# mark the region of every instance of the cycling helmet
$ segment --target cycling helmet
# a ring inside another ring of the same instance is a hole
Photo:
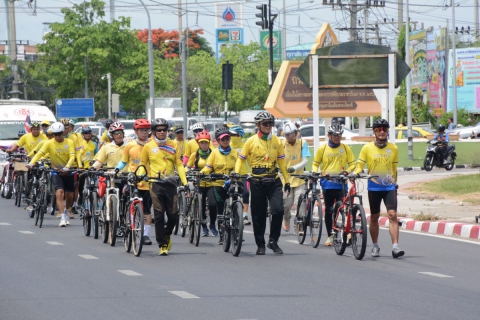
[[[230,136],[230,132],[229,128],[222,127],[222,128],[217,129],[215,132],[215,137],[217,141],[221,139],[225,136],[227,135]]]
[[[236,125],[229,128],[230,134],[236,135],[240,135],[243,138],[245,134],[245,133],[242,127],[238,125]]]
[[[150,122],[146,119],[139,119],[135,121],[134,126],[134,130],[141,129],[150,129]]]
[[[69,125],[69,120],[64,118],[63,118],[61,119],[60,120],[60,124],[61,122],[64,126]]]
[[[210,134],[209,133],[205,131],[202,131],[198,133],[196,139],[197,142],[205,141],[210,142],[211,138]]]
[[[387,120],[383,119],[378,119],[374,121],[372,128],[374,129],[380,127],[390,128],[390,126]]]
[[[53,132],[51,126],[49,126],[46,131],[46,134],[49,135],[53,135]]]
[[[41,126],[40,122],[34,121],[32,123],[31,121],[30,127],[33,128],[40,128],[40,124]]]
[[[74,126],[75,124],[75,122],[71,119],[68,121],[69,125]]]
[[[342,135],[344,131],[342,126],[340,124],[336,123],[332,124],[331,124],[328,129],[328,134],[338,135]]]
[[[157,126],[166,126],[164,127],[168,128],[168,123],[165,119],[161,118],[156,118],[158,119],[154,119],[151,123],[151,130],[155,130]]]
[[[261,111],[255,116],[254,120],[257,124],[263,121],[274,121],[275,119],[275,117],[270,113],[266,111]]]
[[[87,134],[92,133],[92,129],[88,126],[84,126],[83,128],[82,126],[82,134]]]
[[[297,127],[294,123],[290,122],[287,122],[284,126],[283,128],[284,134],[285,135],[293,133],[296,133],[297,129]]]
[[[437,132],[443,133],[443,131],[444,133],[446,128],[443,124],[439,124],[437,127]]]
[[[193,131],[197,130],[201,130],[201,131],[205,130],[205,128],[203,124],[201,123],[196,123],[192,125],[191,130]]]
[[[108,130],[110,126],[113,122],[113,120],[111,119],[107,119],[105,125],[105,126]]]
[[[119,130],[123,131],[124,129],[124,125],[120,122],[115,122],[111,124],[108,130],[109,130],[110,133],[112,133],[116,131],[121,131]]]
[[[65,129],[64,125],[60,122],[54,122],[50,127],[52,134],[61,133],[62,133],[66,130]]]
[[[182,125],[178,125],[173,128],[175,133],[181,133],[179,132],[183,133],[184,131],[184,129]]]

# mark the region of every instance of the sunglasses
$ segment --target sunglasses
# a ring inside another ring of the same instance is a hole
[[[120,135],[124,133],[121,131],[116,131],[111,134],[116,135]]]
[[[267,127],[271,127],[275,124],[272,122],[264,122],[259,124],[263,125],[261,126]]]
[[[224,137],[219,140],[222,141],[226,141],[224,142],[229,141],[231,140],[231,138],[229,135],[228,137]]]
[[[331,133],[331,136],[336,137],[342,137],[342,134],[339,134]]]
[[[180,132],[174,132],[178,135],[179,134],[184,134],[184,132],[182,131],[178,131]]]
[[[154,130],[157,132],[167,132],[168,129],[164,128],[158,128]]]
[[[374,131],[375,132],[383,132],[387,133],[389,132],[389,128],[385,127],[377,127],[379,128],[375,128]]]
[[[193,130],[194,133],[198,133],[204,131],[201,129],[200,129]]]

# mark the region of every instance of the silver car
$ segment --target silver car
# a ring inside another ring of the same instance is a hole
[[[462,127],[458,127],[454,129],[450,130],[446,130],[446,133],[451,134],[456,134],[460,135],[460,138],[463,139],[469,138],[473,133],[476,137],[480,135],[480,123],[479,121],[476,125],[472,126]]]

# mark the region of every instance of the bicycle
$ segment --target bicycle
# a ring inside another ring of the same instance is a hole
[[[333,176],[326,176],[325,179],[335,179],[342,182],[342,200],[335,203],[333,211],[335,216],[333,220],[332,233],[334,237],[333,245],[337,255],[343,255],[349,242],[348,235],[350,235],[352,248],[354,255],[357,260],[363,259],[366,250],[367,238],[367,225],[365,212],[363,206],[362,196],[357,193],[356,184],[356,180],[361,178],[369,179],[377,177],[369,175],[357,175],[353,174],[345,175],[342,174]],[[345,184],[349,181],[352,183],[350,189],[346,192]],[[359,203],[354,203],[355,198],[358,198]]]
[[[184,237],[186,229],[182,228],[180,223],[181,219],[185,216],[184,212],[186,207],[186,197],[183,186],[182,187],[181,182],[177,174],[177,208],[179,213],[176,222],[173,232],[174,235],[177,235],[179,230],[181,231],[181,236]]]
[[[100,228],[102,235],[102,239],[104,243],[109,243],[111,247],[116,245],[117,231],[118,224],[120,220],[119,213],[123,207],[121,204],[122,200],[120,196],[121,191],[115,186],[118,170],[113,172],[103,172],[107,177],[106,181],[107,185],[106,190],[106,198],[101,210],[102,218],[100,224]],[[106,168],[107,170],[116,168]]]
[[[294,223],[297,233],[297,239],[299,244],[303,244],[306,238],[307,228],[310,227],[310,242],[313,248],[317,248],[320,242],[322,230],[323,219],[321,200],[317,193],[317,181],[321,178],[320,173],[313,173],[298,174],[291,174],[291,176],[305,180],[305,193],[300,196],[297,203],[297,211]],[[315,207],[317,207],[317,211],[315,213]]]
[[[143,164],[136,169],[134,173],[128,173],[121,178],[126,180],[127,184],[123,191],[122,195],[126,205],[123,206],[123,212],[120,216],[120,230],[124,238],[124,244],[126,252],[130,252],[133,243],[133,252],[136,257],[139,257],[142,251],[143,245],[144,223],[144,209],[143,200],[137,188],[137,184],[145,178],[146,174],[137,177],[137,172],[141,166],[146,173],[147,171]]]
[[[17,160],[21,160],[25,157],[25,153],[13,153],[5,156],[8,163],[4,168],[2,177],[0,180],[1,187],[0,188],[0,193],[1,197],[8,199],[12,199],[14,188],[14,176],[15,164]]]
[[[234,175],[230,176],[221,174],[210,174],[210,178],[214,180],[218,179],[223,180],[230,180],[230,185],[228,186],[227,197],[224,204],[224,209],[222,213],[217,215],[220,235],[222,238],[224,252],[228,252],[231,246],[232,255],[236,257],[240,254],[243,240],[243,231],[244,227],[243,222],[243,203],[242,201],[243,185],[240,179],[243,178],[251,179],[251,176],[247,175]]]
[[[27,161],[16,161],[14,168],[14,186],[13,191],[15,195],[15,205],[20,208],[22,201],[22,197],[27,194],[27,189],[28,183],[26,182],[29,170],[27,166]]]
[[[82,222],[85,236],[90,236],[92,230],[93,232],[94,239],[98,239],[99,223],[99,217],[101,213],[104,201],[100,202],[98,201],[104,197],[99,194],[98,189],[99,181],[98,177],[103,176],[104,172],[103,170],[89,170],[84,172],[87,176],[85,181],[84,188],[81,192],[83,193],[82,200],[80,204],[80,219],[82,219]]]
[[[201,216],[202,200],[202,195],[199,191],[200,183],[204,176],[196,170],[192,170],[188,172],[187,171],[186,176],[187,180],[193,184],[193,190],[191,190],[188,196],[186,195],[186,205],[184,213],[186,212],[182,222],[182,227],[188,227],[189,231],[189,242],[195,244],[193,245],[198,246],[200,241],[202,225],[203,221]],[[183,235],[185,230],[182,230]]]

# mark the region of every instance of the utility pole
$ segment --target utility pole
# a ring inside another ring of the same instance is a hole
[[[183,123],[184,129],[188,136],[187,117],[187,99],[186,76],[186,62],[184,42],[185,40],[183,35],[182,16],[182,4],[181,0],[178,0],[178,13],[179,35],[179,50],[181,50],[182,77],[182,101],[183,119]]]
[[[368,8],[366,5],[364,8],[364,33],[363,42],[366,43],[367,43],[367,35],[368,19]]]
[[[403,0],[398,0],[398,26],[399,34],[401,30],[403,25]],[[408,18],[407,20],[407,25],[408,23]]]
[[[409,160],[414,160],[413,149],[412,125],[412,116],[411,93],[411,77],[409,72],[406,78],[406,88],[407,108],[408,142],[408,154]],[[410,65],[410,61],[409,38],[409,0],[406,0],[406,23],[405,46],[405,59],[408,65]]]
[[[480,28],[479,21],[479,0],[474,0],[475,2],[475,8],[474,12],[475,16],[475,40],[476,38],[476,41],[480,34],[479,29]]]
[[[114,0],[110,0],[110,22],[112,23],[115,18],[115,5]]]
[[[84,60],[85,78],[85,87],[84,92],[85,98],[88,98],[88,74],[87,61],[87,57],[85,54]],[[83,5],[84,3],[84,19],[83,24],[85,29],[86,23],[86,5],[85,0],[84,0]],[[87,120],[88,122],[88,119]]]
[[[287,60],[286,53],[286,21],[285,4],[285,0],[282,0],[282,6],[283,4],[282,11],[282,59],[283,61]]]
[[[352,41],[357,41],[357,0],[351,0],[350,3],[350,30],[349,40]]]
[[[10,32],[10,41],[9,45],[11,61],[11,66],[14,79],[12,85],[12,91],[8,93],[10,93],[12,98],[19,99],[20,92],[18,87],[19,79],[18,75],[17,54],[16,33],[15,10],[14,0],[8,0],[9,8]]]
[[[456,41],[455,36],[456,38],[455,27],[455,4],[454,0],[451,0],[452,8],[452,43],[453,57],[452,61],[453,73],[452,79],[453,78],[452,86],[453,92],[453,118],[455,126],[457,125],[457,77],[456,66],[457,62],[456,57]]]

